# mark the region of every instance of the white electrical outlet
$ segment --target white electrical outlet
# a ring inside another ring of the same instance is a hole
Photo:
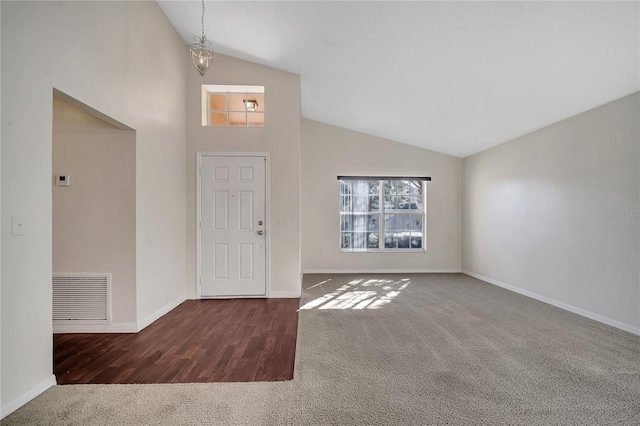
[[[277,221],[277,225],[280,226],[289,226],[289,218],[278,218]]]
[[[12,235],[15,236],[21,236],[26,234],[25,227],[25,222],[24,217],[20,216],[12,216]]]

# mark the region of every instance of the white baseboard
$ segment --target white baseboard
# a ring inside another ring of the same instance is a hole
[[[461,273],[462,269],[307,269],[303,270],[303,274],[346,274],[365,273],[369,274],[382,273],[453,273]]]
[[[161,308],[157,311],[141,320],[137,323],[94,324],[53,324],[53,334],[72,333],[137,333],[179,305],[186,300],[186,296],[182,295]]]
[[[186,300],[186,295],[181,295],[158,310],[150,315],[138,321],[137,331],[139,332],[170,311],[182,303]]]
[[[139,331],[136,323],[116,323],[114,324],[54,324],[53,327],[53,334],[74,333],[135,333]]]
[[[568,311],[602,323],[628,332],[640,336],[640,328],[627,324],[612,319],[574,306],[563,302],[560,302],[542,295],[507,284],[463,269],[462,273],[500,287],[546,303]]]
[[[270,291],[268,297],[271,298],[300,298],[301,296],[301,291],[291,291],[287,292],[277,291]]]
[[[51,375],[47,379],[33,387],[16,398],[1,407],[0,419],[4,418],[18,409],[51,387],[57,384],[55,375]]]
[[[266,295],[262,296],[240,296],[218,297],[203,297],[202,300],[213,299],[226,299],[249,298],[301,298],[301,290],[296,291],[269,291]],[[192,298],[188,298],[191,300],[198,300],[197,296]]]

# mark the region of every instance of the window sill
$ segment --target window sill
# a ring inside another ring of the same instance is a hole
[[[342,249],[342,248],[338,251],[345,253],[423,253],[427,251],[426,248],[422,249],[383,249],[385,250],[379,249],[366,249],[368,250],[360,249]]]

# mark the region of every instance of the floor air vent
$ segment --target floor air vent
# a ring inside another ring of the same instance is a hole
[[[61,273],[53,275],[53,318],[54,324],[84,323],[110,323],[111,287],[111,273]]]

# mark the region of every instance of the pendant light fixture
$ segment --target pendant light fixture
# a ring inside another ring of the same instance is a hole
[[[211,43],[206,38],[204,30],[204,23],[205,7],[204,0],[202,0],[202,16],[201,20],[202,30],[201,37],[194,36],[195,43],[190,46],[190,50],[193,64],[201,76],[204,77],[211,65],[215,53],[209,50]]]

